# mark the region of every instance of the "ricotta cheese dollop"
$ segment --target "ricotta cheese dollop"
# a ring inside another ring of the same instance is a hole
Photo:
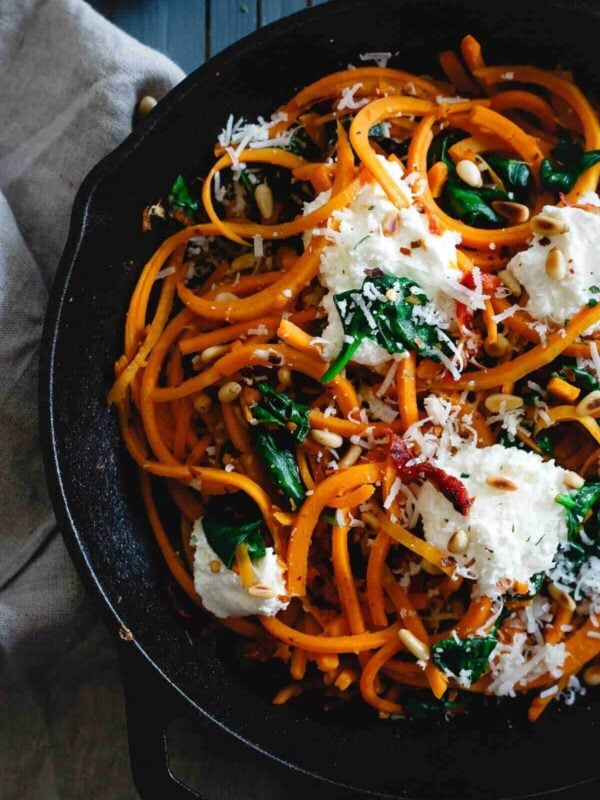
[[[460,573],[475,580],[473,592],[476,596],[485,595],[496,597],[504,593],[514,581],[528,582],[533,575],[550,569],[560,544],[567,540],[567,523],[565,509],[554,501],[557,495],[566,491],[564,480],[566,472],[552,461],[544,461],[538,454],[497,444],[483,449],[468,443],[453,454],[446,450],[439,451],[433,463],[463,481],[474,501],[468,514],[464,517],[428,482],[423,483],[418,495],[418,509],[421,514],[426,540],[447,553],[449,539],[458,529],[468,533],[468,547],[463,554],[454,554]],[[512,483],[511,489],[501,488],[498,478],[507,479]]]
[[[194,562],[194,588],[201,598],[205,609],[219,618],[234,616],[248,616],[256,614],[268,616],[273,616],[289,604],[286,596],[287,592],[283,572],[279,561],[272,547],[266,548],[266,556],[252,562],[253,571],[256,582],[273,588],[277,592],[274,598],[253,597],[242,585],[238,574],[228,568],[210,546],[206,537],[201,517],[194,524],[190,541],[195,549]],[[214,562],[219,563],[219,570],[215,573],[210,565]]]
[[[591,300],[600,300],[598,289],[600,285],[600,215],[580,208],[545,206],[541,212],[555,219],[565,227],[565,232],[551,237],[545,237],[535,234],[528,248],[514,256],[506,267],[527,291],[528,299],[525,308],[533,318],[544,323],[562,326]],[[564,280],[552,279],[546,272],[545,264],[548,254],[552,248],[558,248],[564,256],[567,271]],[[596,194],[587,194],[580,200],[596,206],[600,204]]]
[[[460,240],[460,235],[447,231],[440,235],[430,233],[427,216],[414,204],[400,210],[388,199],[380,185],[374,180],[365,184],[352,203],[331,215],[338,226],[337,230],[331,227],[317,231],[331,240],[330,244],[323,250],[320,267],[320,282],[328,291],[322,302],[328,316],[328,323],[322,334],[323,356],[329,360],[335,358],[341,349],[344,338],[343,326],[334,304],[333,296],[346,291],[360,289],[367,275],[366,270],[378,269],[389,275],[409,278],[418,284],[431,302],[429,313],[432,322],[442,328],[449,328],[456,319],[456,299],[464,301],[469,292],[458,283],[463,275],[457,267],[456,247]],[[390,359],[390,353],[366,338],[361,344],[353,358],[358,364],[378,365]],[[407,197],[413,199],[412,188],[404,177],[403,166],[380,157],[381,162],[403,190]],[[386,216],[398,213],[399,223],[394,231],[386,235],[384,231]],[[325,203],[330,195],[327,191],[305,206],[305,214]]]

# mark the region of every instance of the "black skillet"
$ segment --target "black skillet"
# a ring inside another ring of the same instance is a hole
[[[303,12],[249,36],[203,66],[173,91],[127,141],[93,170],[77,195],[70,233],[51,298],[44,336],[41,413],[46,464],[52,498],[67,544],[84,581],[103,606],[107,622],[114,632],[124,623],[135,638],[122,646],[133,772],[143,798],[197,798],[169,774],[163,735],[170,719],[184,714],[208,717],[252,747],[293,768],[331,782],[328,797],[448,798],[452,800],[556,795],[584,799],[598,796],[600,771],[597,739],[600,707],[597,689],[571,707],[551,708],[534,728],[527,723],[523,702],[498,702],[454,721],[379,721],[374,713],[354,708],[326,714],[317,702],[273,707],[269,701],[276,677],[266,669],[243,669],[226,645],[217,647],[196,636],[191,646],[165,586],[165,570],[143,514],[130,462],[120,444],[116,418],[104,403],[112,367],[121,350],[124,313],[139,270],[154,245],[140,231],[140,210],[166,193],[179,171],[205,170],[211,159],[211,147],[229,112],[251,118],[268,113],[306,83],[358,60],[359,52],[388,50],[397,53],[391,64],[419,73],[437,73],[437,52],[455,47],[467,31],[481,39],[489,63],[525,63],[573,68],[580,84],[599,95],[596,77],[600,39],[600,10],[593,2],[533,1],[345,0]]]

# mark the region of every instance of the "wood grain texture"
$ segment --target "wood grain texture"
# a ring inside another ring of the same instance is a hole
[[[208,56],[214,55],[234,42],[255,30],[258,25],[258,0],[212,0],[210,4],[209,23],[209,49]]]
[[[259,10],[259,24],[264,25],[306,8],[307,4],[306,0],[261,0]]]

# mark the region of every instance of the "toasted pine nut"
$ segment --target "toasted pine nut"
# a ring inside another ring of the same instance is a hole
[[[239,298],[238,296],[230,292],[221,292],[214,297],[215,301],[220,302],[232,302],[238,300]]]
[[[208,364],[216,360],[229,351],[229,346],[224,344],[220,345],[215,345],[207,348],[200,353],[200,359],[203,364]]]
[[[209,564],[211,571],[211,572],[216,573],[215,574],[220,572],[221,564],[218,560],[210,560]]]
[[[600,417],[600,390],[594,390],[588,394],[580,401],[576,407],[576,412],[578,416],[590,416],[594,418]]]
[[[567,271],[565,259],[563,253],[557,248],[552,248],[548,253],[545,262],[545,267],[547,275],[554,280],[562,280],[566,277]]]
[[[422,559],[420,565],[424,572],[430,575],[440,575],[444,572],[436,565],[426,559]]]
[[[518,489],[518,485],[513,481],[503,476],[488,476],[486,479],[486,483],[493,488],[508,491],[515,491]]]
[[[211,399],[209,395],[201,391],[194,399],[193,404],[195,411],[200,414],[205,413],[210,409],[212,403]]]
[[[153,96],[147,95],[140,99],[137,108],[137,113],[140,118],[146,116],[156,106],[158,101]]]
[[[563,221],[556,219],[553,215],[541,213],[535,216],[531,219],[531,225],[533,232],[541,236],[550,236],[559,235],[568,232],[569,228]]]
[[[475,163],[467,159],[463,159],[456,164],[456,173],[463,182],[474,188],[479,188],[483,185],[483,181],[481,173],[479,169]]]
[[[553,583],[548,583],[548,592],[558,605],[565,610],[572,612],[576,610],[576,603],[570,594]]]
[[[454,554],[460,554],[465,552],[469,543],[469,535],[463,530],[457,530],[449,539],[447,546],[448,551]]]
[[[382,233],[386,236],[390,236],[397,232],[400,224],[400,217],[397,211],[392,210],[387,213],[383,220],[381,225]]]
[[[487,396],[484,402],[484,404],[487,410],[494,414],[500,413],[502,411],[510,411],[518,409],[524,405],[524,401],[521,397],[511,394],[495,393]]]
[[[498,214],[510,222],[517,224],[524,223],[529,219],[530,213],[529,209],[526,205],[516,202],[500,200],[496,200],[491,203],[492,208]]]
[[[583,674],[583,678],[586,683],[591,686],[596,686],[600,685],[600,665],[595,665],[586,669]]]
[[[504,284],[511,292],[515,297],[520,297],[522,292],[522,288],[519,282],[515,276],[509,271],[505,269],[498,272],[498,276]]]
[[[564,478],[564,483],[568,488],[577,489],[581,488],[585,482],[584,478],[580,476],[576,471],[568,471]]]
[[[405,628],[401,628],[398,632],[398,636],[401,641],[409,652],[419,660],[428,660],[430,656],[430,651],[428,645],[414,635],[412,632]]]
[[[258,262],[253,253],[245,253],[238,256],[230,263],[230,272],[239,272],[254,268]]]
[[[254,194],[254,198],[260,213],[263,219],[266,219],[272,216],[274,207],[273,196],[271,188],[265,183],[261,183],[256,188]]]
[[[234,401],[238,397],[242,390],[242,386],[238,383],[234,381],[229,381],[221,386],[218,391],[218,398],[221,403],[229,403]]]
[[[280,367],[277,372],[277,376],[278,380],[283,386],[287,386],[291,385],[291,370],[287,367]]]
[[[386,291],[385,295],[386,299],[391,302],[395,302],[398,298],[398,294],[396,290],[394,288],[390,288]]]
[[[340,469],[349,467],[353,465],[358,461],[362,454],[362,449],[360,445],[352,444],[348,449],[344,455],[339,461],[338,466]]]
[[[485,339],[483,344],[486,354],[493,357],[499,357],[505,355],[508,351],[510,347],[509,339],[502,334],[498,334],[495,342],[491,342],[487,339]]]
[[[310,434],[313,440],[324,447],[336,449],[342,446],[344,440],[342,436],[336,433],[330,431],[313,428]]]
[[[248,587],[247,591],[251,596],[264,599],[270,599],[275,597],[277,593],[275,589],[269,585],[263,584],[253,584]]]
[[[367,525],[375,530],[377,530],[380,526],[379,520],[375,514],[368,512],[364,512],[361,514],[361,518]]]

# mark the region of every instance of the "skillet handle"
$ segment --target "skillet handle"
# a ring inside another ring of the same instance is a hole
[[[167,733],[168,724],[179,717],[189,717],[189,707],[177,692],[157,671],[138,650],[135,642],[118,639],[118,650],[123,676],[131,767],[134,783],[142,800],[202,800],[201,795],[177,779],[170,769],[168,760]]]

